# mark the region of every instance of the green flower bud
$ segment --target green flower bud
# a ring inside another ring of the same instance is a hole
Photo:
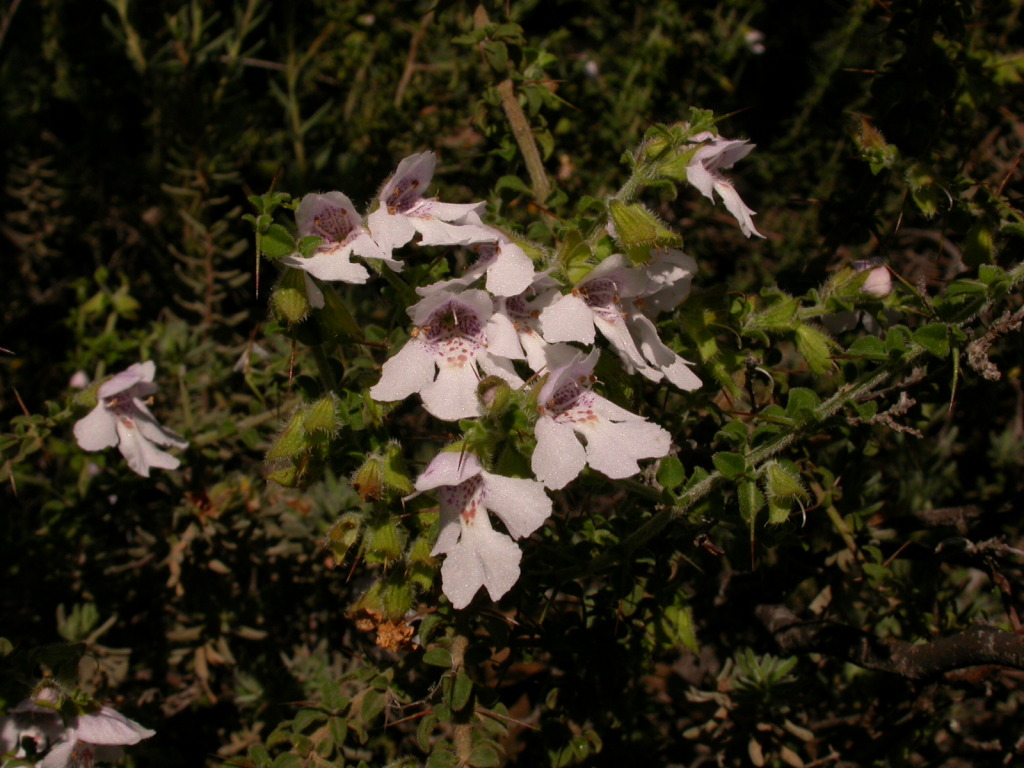
[[[266,474],[266,479],[277,484],[287,488],[296,488],[299,484],[298,470],[293,464],[286,467],[272,471]]]
[[[608,209],[614,224],[616,237],[624,249],[631,263],[638,265],[650,262],[650,249],[657,246],[670,247],[682,246],[682,238],[667,228],[650,212],[641,205],[633,203],[627,204],[614,199],[609,202]]]
[[[276,318],[281,322],[287,325],[297,324],[306,318],[310,310],[310,304],[307,296],[305,284],[305,274],[300,270],[288,269],[275,287],[271,299],[271,304]]]
[[[381,600],[384,617],[392,621],[401,620],[413,606],[413,592],[412,585],[407,583],[392,583],[384,586],[381,595]]]
[[[303,428],[309,433],[320,431],[332,435],[336,434],[339,426],[338,413],[338,399],[332,394],[328,394],[310,405],[305,410],[303,417]]]
[[[405,535],[394,520],[389,520],[368,529],[364,541],[365,554],[368,562],[377,563],[388,565],[400,559],[403,553]]]
[[[268,461],[283,458],[292,458],[308,450],[309,444],[307,435],[303,425],[303,414],[301,410],[296,412],[275,439],[268,452],[266,457]]]
[[[341,516],[330,528],[327,533],[326,544],[331,550],[337,562],[341,563],[346,557],[349,550],[358,541],[362,526],[362,518],[358,513],[350,512]]]
[[[477,391],[486,415],[497,417],[506,410],[511,400],[511,389],[506,381],[496,376],[488,376],[478,384]]]
[[[393,489],[403,495],[409,495],[415,490],[401,452],[401,446],[396,442],[391,442],[385,447],[383,466],[383,476],[385,488]]]
[[[385,485],[384,476],[384,463],[379,455],[373,453],[354,474],[351,481],[354,488],[363,501],[379,500],[383,498]]]

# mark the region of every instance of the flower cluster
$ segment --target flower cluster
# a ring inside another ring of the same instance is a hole
[[[687,297],[697,266],[694,259],[677,249],[652,240],[637,259],[634,237],[628,244],[610,218],[604,236],[622,244],[623,251],[588,265],[582,278],[567,286],[564,269],[538,246],[483,221],[484,203],[448,204],[427,196],[436,161],[431,151],[407,156],[381,189],[369,214],[361,218],[347,196],[337,191],[304,196],[296,210],[298,234],[321,239],[314,253],[287,257],[282,264],[305,272],[311,305],[322,306],[322,292],[313,279],[363,284],[371,273],[353,257],[377,261],[376,269],[403,270],[397,250],[418,238],[418,245],[472,248],[478,258],[459,276],[415,289],[421,299],[407,310],[413,325],[410,339],[383,366],[380,379],[368,392],[376,401],[396,402],[418,393],[426,412],[443,421],[483,418],[493,408],[495,388],[523,394],[514,400],[533,425],[535,444],[530,460],[534,478],[508,477],[488,471],[492,451],[505,436],[497,436],[491,449],[464,442],[437,455],[415,482],[417,493],[432,491],[440,500],[441,528],[432,555],[445,554],[441,588],[457,609],[468,605],[482,585],[496,601],[518,581],[521,553],[514,540],[531,535],[551,513],[552,504],[544,489],[563,489],[587,467],[615,480],[639,473],[639,460],[667,456],[672,439],[666,430],[594,392],[597,331],[607,340],[627,371],[689,392],[702,385],[690,364],[659,338],[657,316],[673,310]],[[756,234],[750,211],[720,172],[750,151],[751,145],[704,134],[690,138],[687,180],[708,197],[717,192],[746,235]],[[499,518],[507,534],[494,529],[489,512]]]
[[[65,721],[61,714],[66,703],[58,690],[51,685],[44,685],[32,698],[24,700],[11,709],[8,716],[0,718],[0,752],[6,757],[16,758],[16,765],[25,765],[36,759],[38,768],[90,768],[98,762],[115,762],[123,756],[123,747],[133,745],[154,735],[154,731],[146,728],[108,707],[97,707],[79,712]]]

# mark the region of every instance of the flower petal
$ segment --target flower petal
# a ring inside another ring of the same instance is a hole
[[[536,274],[533,263],[520,246],[510,242],[499,242],[494,262],[487,270],[486,289],[496,296],[516,296],[524,292],[532,283]]]
[[[464,418],[471,418],[483,415],[477,392],[478,380],[474,365],[448,365],[442,364],[439,368],[437,379],[423,388],[420,392],[424,407],[430,413],[441,420],[452,421]]]
[[[156,447],[140,432],[134,418],[123,416],[117,419],[116,426],[119,439],[118,448],[132,470],[141,476],[148,477],[150,468],[175,469],[180,465],[180,461],[176,458]]]
[[[80,448],[86,451],[96,451],[114,446],[117,442],[116,416],[109,411],[101,401],[90,413],[74,424],[73,433]]]
[[[380,401],[394,401],[401,400],[431,383],[434,379],[436,366],[433,355],[423,344],[411,338],[398,353],[384,363],[380,381],[370,389],[370,394],[373,399]]]
[[[485,586],[492,600],[498,600],[507,593],[519,578],[522,553],[512,540],[503,534],[494,531],[485,515],[478,515],[472,521],[464,523],[460,542],[448,552],[442,568],[442,590],[456,609],[462,609],[470,603],[480,586]]]
[[[485,471],[481,473],[485,480],[485,489],[484,506],[495,513],[502,521],[511,536],[515,539],[527,537],[541,526],[553,511],[552,503],[540,482],[524,478],[512,478],[491,474]]]
[[[482,469],[478,458],[472,453],[461,451],[441,451],[431,462],[415,481],[415,488],[421,492],[444,486],[456,486],[480,473]]]
[[[74,726],[78,740],[99,745],[133,745],[154,735],[155,731],[146,728],[109,707],[102,707],[98,713],[81,715],[75,719]]]
[[[136,391],[136,395],[145,397],[155,392],[157,388],[151,384],[155,375],[155,364],[152,360],[133,364],[100,386],[97,393],[99,398],[107,398],[133,387],[141,385],[140,389]]]
[[[576,429],[583,434],[587,442],[586,453],[587,463],[594,469],[613,479],[619,479],[629,477],[639,472],[638,459],[666,456],[671,446],[671,438],[668,432],[659,426],[644,420],[617,422],[585,422],[577,425]]]
[[[583,299],[569,293],[543,310],[540,315],[539,320],[541,333],[545,340],[551,343],[562,341],[574,341],[592,345],[595,337],[593,314]]]
[[[556,422],[552,418],[542,417],[536,421],[535,432],[537,443],[531,461],[532,470],[538,481],[542,482],[548,488],[559,489],[564,487],[579,475],[586,463],[586,453],[570,426]]]

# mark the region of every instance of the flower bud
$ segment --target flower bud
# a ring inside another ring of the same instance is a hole
[[[352,546],[358,541],[362,526],[362,519],[360,515],[354,512],[350,512],[341,516],[328,530],[326,544],[331,550],[337,562],[340,563],[344,560]]]
[[[290,458],[298,455],[308,448],[308,441],[306,432],[303,426],[303,415],[302,411],[297,411],[276,438],[270,448],[266,457],[268,461],[281,458]]]
[[[853,262],[851,266],[858,272],[869,272],[861,285],[861,292],[877,298],[884,298],[892,292],[892,279],[888,268],[877,259],[861,260]]]
[[[384,464],[382,459],[378,454],[373,454],[366,460],[354,474],[351,481],[354,488],[363,501],[380,500],[384,494]]]
[[[310,433],[319,431],[332,435],[336,434],[339,425],[337,415],[338,405],[337,398],[332,394],[328,394],[307,407],[304,413],[302,422],[305,430]]]
[[[486,414],[490,416],[498,416],[506,410],[511,400],[511,389],[506,381],[496,376],[489,376],[480,381],[477,388],[477,392]]]
[[[637,265],[650,261],[650,249],[657,246],[681,246],[682,238],[663,225],[654,215],[639,204],[626,204],[614,199],[609,202],[609,212],[614,224],[616,236],[632,264]]]
[[[281,322],[287,325],[297,324],[306,318],[310,310],[310,305],[305,286],[305,274],[299,270],[289,269],[282,276],[274,290],[271,299],[271,304],[276,318]]]
[[[397,560],[402,556],[404,548],[404,535],[395,521],[389,519],[367,530],[364,541],[367,562],[389,564]]]
[[[414,487],[405,464],[401,451],[401,446],[396,442],[391,442],[385,447],[383,466],[383,476],[385,488],[393,489],[404,495],[412,494]]]
[[[411,584],[405,583],[391,583],[385,585],[381,593],[381,601],[385,618],[396,621],[404,617],[412,607],[413,601],[413,592]]]

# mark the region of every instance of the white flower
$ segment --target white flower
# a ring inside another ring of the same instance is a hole
[[[123,753],[121,747],[135,744],[154,735],[155,731],[145,728],[136,722],[107,707],[101,707],[96,713],[80,715],[72,719],[64,734],[63,740],[55,745],[39,764],[37,768],[91,768],[97,761],[110,762],[119,760]]]
[[[696,150],[687,168],[687,180],[709,199],[714,201],[713,192],[717,192],[724,202],[728,211],[735,217],[744,235],[748,237],[752,235],[763,237],[755,228],[751,216],[756,213],[746,206],[732,184],[721,174],[720,169],[730,169],[735,162],[743,158],[753,149],[754,145],[742,140],[728,140],[705,131],[691,138],[692,142],[708,142]]]
[[[692,280],[698,269],[696,260],[678,249],[659,247],[651,249],[651,261],[643,266],[642,270],[647,279],[646,285],[634,301],[644,314],[653,319],[663,312],[674,310],[688,297],[692,284]]]
[[[386,261],[396,270],[401,268],[401,264],[390,259],[390,254],[383,251],[362,225],[362,221],[348,197],[341,192],[334,191],[323,194],[308,194],[304,196],[296,211],[298,234],[303,237],[316,236],[324,241],[309,258],[294,254],[281,260],[284,265],[301,270],[321,280],[361,284],[365,283],[370,275],[364,266],[351,261],[352,254]]]
[[[628,372],[638,371],[653,382],[666,378],[677,387],[688,391],[701,387],[700,379],[688,369],[689,363],[662,343],[653,322],[640,311],[645,297],[652,297],[656,306],[661,300],[658,295],[669,290],[658,282],[657,272],[649,274],[642,269],[630,267],[622,254],[613,254],[596,267],[568,294],[541,311],[539,320],[542,334],[547,342],[570,341],[593,344],[596,326],[609,341],[623,361]],[[666,292],[662,298],[667,302],[674,300],[674,293]],[[678,269],[668,273],[682,275],[685,271]]]
[[[388,254],[409,242],[418,231],[421,236],[420,245],[463,245],[497,240],[497,232],[481,224],[478,213],[485,206],[483,202],[471,204],[447,204],[424,196],[433,174],[436,158],[432,152],[423,152],[409,156],[401,161],[395,173],[384,185],[379,194],[379,207],[368,216],[369,230],[381,249]]]
[[[480,416],[482,411],[476,389],[481,375],[497,375],[513,386],[522,386],[524,382],[515,372],[510,361],[490,354],[485,328],[493,310],[491,297],[482,290],[470,290],[459,294],[443,291],[430,295],[408,310],[417,328],[414,335],[398,353],[384,364],[380,381],[369,391],[372,398],[382,401],[400,400],[419,391],[426,410],[439,419],[450,420]]]
[[[512,538],[524,538],[540,527],[552,512],[552,504],[541,484],[533,480],[500,476],[484,471],[476,455],[451,451],[439,453],[416,481],[415,488],[420,492],[437,489],[440,502],[440,533],[431,555],[446,554],[442,570],[442,590],[456,609],[467,606],[482,585],[486,587],[491,599],[497,601],[516,583],[520,573],[521,552],[509,536],[494,530],[489,519],[488,510],[497,515]]]
[[[589,387],[599,353],[594,349],[585,360],[579,359],[551,373],[539,392],[538,403],[539,416],[535,426],[537,444],[532,457],[532,466],[535,476],[549,488],[561,489],[577,476],[586,464],[613,479],[629,477],[639,472],[638,459],[664,457],[670,449],[671,439],[667,431],[637,415],[625,410],[593,392]]]
[[[415,289],[423,297],[442,290],[458,287],[467,287],[486,274],[486,290],[496,297],[516,296],[526,291],[537,276],[532,262],[521,247],[496,230],[493,230],[498,241],[475,244],[473,248],[479,255],[477,261],[458,278],[442,281]],[[473,213],[467,220],[480,220]]]
[[[15,757],[28,757],[29,753],[25,748],[26,743],[31,743],[31,754],[36,755],[42,754],[50,745],[60,740],[64,736],[65,728],[55,707],[41,706],[31,699],[25,699],[10,710],[9,716],[0,718],[0,754],[10,754]],[[43,689],[38,700],[46,702],[52,700],[47,694],[49,689]]]
[[[161,450],[156,446],[171,446],[183,449],[189,445],[179,435],[159,425],[149,411],[144,400],[158,390],[154,384],[155,366],[152,360],[129,367],[100,386],[98,391],[99,403],[88,415],[76,423],[73,431],[79,446],[85,451],[96,451],[117,445],[132,470],[148,478],[150,468],[175,469],[180,463],[178,459]]]
[[[513,360],[525,360],[533,371],[538,372],[565,364],[576,354],[577,350],[567,344],[550,343],[543,338],[540,332],[540,315],[543,310],[562,297],[556,282],[545,273],[536,276],[529,290],[516,296],[495,298],[495,311],[487,323],[488,350],[491,354]]]

